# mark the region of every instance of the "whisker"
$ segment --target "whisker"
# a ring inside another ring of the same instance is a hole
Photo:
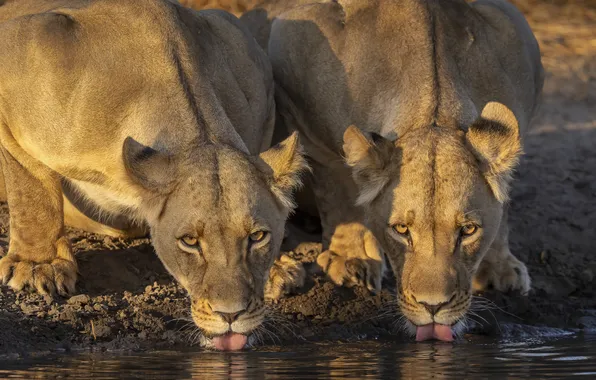
[[[491,310],[492,309],[497,310],[503,313],[513,317],[521,321],[524,319],[512,313],[507,311],[500,307],[495,303],[493,301],[481,296],[473,296],[473,304],[476,303],[480,305],[489,305]],[[486,307],[485,309],[487,310],[490,308]]]

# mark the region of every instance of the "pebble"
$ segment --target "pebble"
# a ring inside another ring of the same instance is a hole
[[[76,295],[68,299],[67,303],[72,305],[77,304],[85,304],[89,303],[90,299],[90,298],[88,295],[84,294],[78,294],[80,295]]]
[[[97,303],[93,306],[93,308],[96,312],[97,311],[107,310],[107,307],[101,304]]]
[[[96,337],[106,337],[110,335],[111,335],[111,328],[105,325],[101,324],[97,325],[94,325],[94,329],[93,330],[95,334]]]

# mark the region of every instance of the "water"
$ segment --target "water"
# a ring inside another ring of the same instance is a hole
[[[350,378],[354,379],[373,378],[433,378],[438,379],[461,378],[566,378],[575,376],[588,379],[596,377],[596,335],[590,336],[543,340],[511,341],[498,341],[477,337],[456,344],[434,343],[401,343],[385,341],[365,341],[354,343],[335,343],[307,344],[281,348],[265,348],[237,353],[221,353],[200,351],[184,352],[172,352],[166,351],[137,354],[95,354],[54,356],[35,359],[0,362],[0,378],[137,379],[188,379],[247,378],[268,379]]]

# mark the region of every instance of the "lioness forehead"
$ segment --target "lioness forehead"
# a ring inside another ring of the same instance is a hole
[[[267,188],[262,175],[246,156],[239,152],[232,149],[222,148],[215,149],[207,148],[201,155],[197,163],[188,166],[173,202],[178,210],[184,208],[186,214],[190,213],[193,218],[202,220],[207,223],[237,224],[239,228],[250,229],[248,225],[259,221],[259,215],[264,213],[275,204]]]
[[[474,194],[485,185],[473,154],[467,148],[462,135],[457,132],[443,130],[436,128],[432,130],[415,132],[397,143],[398,147],[402,149],[402,163],[396,185],[393,190],[393,218],[401,219],[412,218],[412,213],[419,219],[435,219],[442,216],[451,219],[459,217],[460,213],[468,211],[472,204],[476,202]]]

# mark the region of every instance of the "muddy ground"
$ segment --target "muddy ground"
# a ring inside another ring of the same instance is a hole
[[[524,10],[540,42],[547,75],[544,94],[544,106],[525,142],[525,152],[514,187],[510,215],[512,250],[528,265],[534,288],[528,297],[490,293],[483,294],[502,308],[480,314],[490,323],[479,320],[475,334],[499,334],[499,323],[507,322],[575,329],[596,328],[595,275],[596,271],[596,109],[596,4],[590,1],[527,1],[517,0],[516,4]],[[79,294],[69,299],[49,299],[35,294],[15,293],[5,287],[0,290],[0,357],[12,357],[52,351],[89,350],[128,350],[185,347],[193,344],[192,331],[187,322],[189,304],[184,292],[166,272],[154,254],[148,239],[122,240],[71,230],[69,234],[80,266]],[[275,323],[267,324],[272,334],[264,334],[263,341],[268,344],[326,339],[347,340],[388,335],[399,335],[394,326],[394,315],[389,289],[374,297],[359,289],[336,288],[321,278],[313,278],[299,293],[270,306]],[[303,244],[296,249],[297,227],[293,227],[285,248],[294,251],[294,256],[309,261],[318,250],[317,244]],[[7,207],[0,205],[0,245],[6,250],[9,240]],[[246,9],[245,2],[230,1],[233,11],[240,12]],[[298,216],[295,223],[302,226],[304,221]]]

